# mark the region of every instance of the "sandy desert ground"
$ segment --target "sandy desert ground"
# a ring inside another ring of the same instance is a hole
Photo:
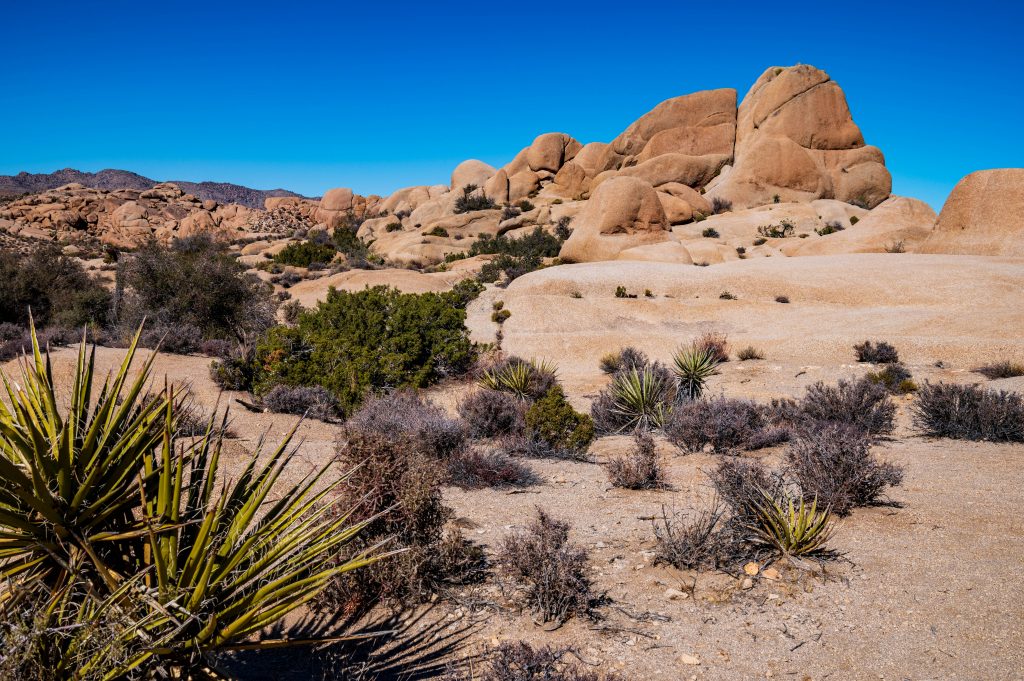
[[[653,565],[651,517],[666,507],[687,511],[699,508],[711,494],[703,474],[719,457],[706,453],[686,455],[666,442],[658,442],[671,488],[655,492],[612,489],[601,462],[630,445],[627,437],[600,438],[592,448],[590,462],[529,461],[539,482],[522,490],[445,490],[466,537],[489,547],[528,520],[537,506],[573,523],[572,538],[589,549],[598,587],[612,599],[596,621],[579,618],[552,632],[505,608],[474,606],[492,598],[487,586],[470,588],[455,601],[438,603],[422,621],[469,635],[455,656],[504,639],[572,646],[586,665],[623,672],[629,679],[1024,679],[1024,588],[1018,574],[1024,561],[1024,446],[929,439],[914,434],[905,397],[900,399],[899,425],[893,437],[874,448],[878,456],[906,467],[905,484],[893,491],[891,505],[857,510],[843,521],[834,542],[844,557],[815,572],[780,565],[777,580],[760,573],[744,585],[744,574],[686,572]],[[898,254],[867,254],[732,262],[705,268],[669,263],[607,262],[566,266],[530,273],[503,289],[490,287],[470,308],[468,324],[476,341],[492,341],[497,327],[490,320],[491,302],[502,299],[512,314],[504,326],[503,349],[516,355],[554,359],[572,403],[583,409],[608,379],[597,367],[599,355],[631,343],[664,361],[676,346],[709,329],[727,333],[734,351],[749,344],[765,351],[766,360],[727,363],[709,385],[713,394],[760,399],[799,395],[811,383],[861,375],[869,368],[855,363],[851,345],[866,338],[884,339],[896,345],[917,381],[983,382],[970,368],[995,359],[1024,356],[1023,265],[1019,259]],[[208,376],[208,358],[164,355],[155,363],[155,375],[189,383],[204,406],[231,405],[237,439],[229,441],[232,464],[244,462],[262,431],[274,442],[294,423],[294,417],[248,412],[233,402],[239,394],[220,394]],[[297,477],[330,459],[338,426],[308,421],[300,427],[301,453],[290,473]],[[241,660],[254,679],[319,678],[325,672],[311,656]],[[428,394],[451,410],[471,382],[441,384]],[[53,352],[59,377],[69,375],[74,352],[64,349]],[[305,282],[304,301],[322,297],[327,281]],[[1024,391],[1024,377],[988,382],[988,386]],[[122,350],[99,348],[100,366],[113,367]],[[752,454],[777,463],[783,453],[780,447]],[[615,299],[618,284],[639,295],[637,299]],[[726,289],[738,299],[720,299]]]

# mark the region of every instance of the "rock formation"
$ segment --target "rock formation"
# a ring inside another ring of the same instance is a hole
[[[937,253],[1024,257],[1024,168],[1010,168],[978,171],[968,175],[957,183],[942,209],[932,232],[918,250],[924,253]]]

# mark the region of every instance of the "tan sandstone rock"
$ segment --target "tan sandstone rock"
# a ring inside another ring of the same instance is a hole
[[[621,251],[638,246],[673,240],[668,230],[668,222],[657,193],[647,181],[631,177],[615,177],[605,182],[599,187],[573,222],[573,233],[563,246],[560,253],[561,259],[576,262],[583,262],[614,259]]]
[[[939,215],[933,231],[917,251],[925,253],[942,253],[967,255],[1024,256],[1024,167],[976,171],[960,180],[949,195]]]

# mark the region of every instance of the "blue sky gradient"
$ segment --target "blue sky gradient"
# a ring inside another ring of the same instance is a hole
[[[825,69],[843,88],[865,139],[884,151],[897,193],[925,199],[938,210],[957,179],[976,169],[1024,166],[1024,49],[1020,48],[1024,11],[1018,3],[812,3],[549,3],[526,5],[482,3],[118,3],[11,2],[4,8],[6,72],[0,98],[0,174],[77,169],[125,168],[158,179],[231,181],[259,188],[283,187],[314,196],[334,186],[349,186],[358,192],[386,194],[401,186],[447,182],[452,166],[469,157],[501,166],[539,133],[562,130],[583,142],[610,140],[632,121],[666,98],[708,88],[736,87],[742,96],[766,67],[803,62]]]

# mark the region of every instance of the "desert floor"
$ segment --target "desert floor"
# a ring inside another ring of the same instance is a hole
[[[578,619],[547,632],[524,614],[479,603],[492,599],[486,588],[465,590],[456,603],[438,603],[412,629],[464,632],[467,637],[453,654],[468,654],[500,639],[573,646],[582,662],[636,679],[1024,679],[1024,581],[1024,446],[926,439],[913,433],[908,398],[900,398],[899,426],[893,437],[875,448],[876,455],[906,467],[905,483],[891,494],[893,505],[859,509],[843,520],[834,542],[844,557],[812,572],[778,564],[778,580],[758,575],[743,589],[743,574],[691,573],[653,565],[651,518],[665,507],[688,511],[699,508],[711,495],[702,472],[716,463],[716,454],[686,454],[660,441],[671,490],[635,492],[611,488],[600,462],[630,446],[628,437],[601,438],[593,445],[590,462],[530,461],[539,483],[521,490],[445,490],[467,538],[493,548],[504,534],[529,521],[538,506],[573,524],[572,538],[589,549],[598,587],[612,599],[596,620]],[[885,254],[740,261],[706,268],[655,263],[611,262],[553,268],[527,275],[504,290],[491,288],[471,306],[468,324],[476,340],[491,341],[497,328],[490,320],[491,302],[501,299],[513,314],[503,328],[506,352],[555,360],[571,400],[582,410],[607,380],[596,365],[601,354],[631,344],[664,361],[675,347],[709,328],[727,333],[734,352],[749,344],[764,350],[767,360],[728,363],[711,383],[711,393],[759,399],[800,395],[808,384],[861,375],[870,368],[855,364],[851,345],[868,338],[893,342],[917,381],[985,381],[969,369],[994,359],[1024,359],[1024,264],[1021,260]],[[189,384],[205,407],[232,405],[232,465],[245,461],[261,432],[275,441],[294,423],[294,417],[246,412],[209,380],[207,357],[160,356],[154,374]],[[252,678],[332,678],[306,654],[240,661]],[[301,449],[293,473],[297,477],[330,458],[338,427],[308,421],[300,427]],[[450,409],[473,385],[462,381],[432,388],[431,397]],[[54,352],[57,375],[69,376],[74,354],[66,349]],[[100,366],[113,367],[123,351],[99,348]],[[987,382],[987,386],[1024,391],[1024,378]],[[780,448],[755,454],[777,464],[783,455]],[[615,299],[617,284],[638,295],[637,299]],[[726,289],[738,300],[719,299]]]

